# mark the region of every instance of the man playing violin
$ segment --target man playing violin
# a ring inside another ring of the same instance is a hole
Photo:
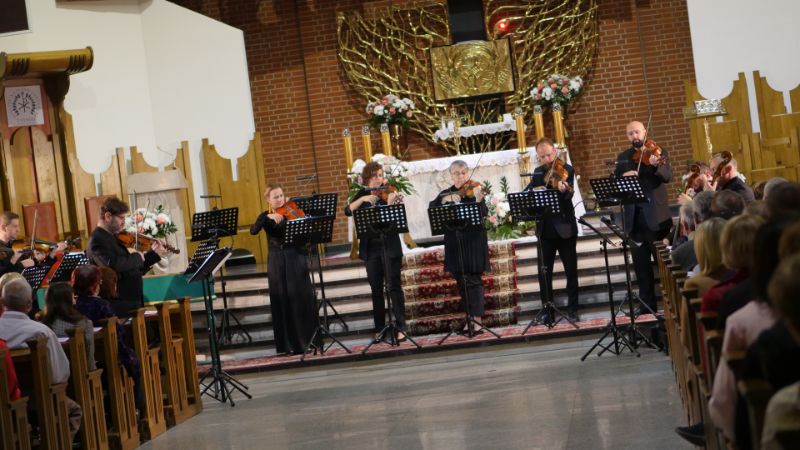
[[[531,181],[524,190],[548,187],[555,188],[559,191],[559,204],[561,212],[557,215],[547,215],[543,221],[543,229],[541,235],[542,257],[543,265],[549,268],[546,281],[540,272],[539,281],[540,285],[546,283],[552,293],[552,274],[556,251],[560,255],[567,279],[568,307],[567,311],[571,319],[577,319],[578,295],[579,291],[576,246],[578,233],[572,199],[574,191],[574,171],[571,165],[562,163],[567,176],[564,180],[550,170],[557,157],[555,145],[551,139],[543,137],[536,143],[535,147],[540,165],[534,170]],[[551,179],[546,179],[549,173]]]
[[[667,151],[650,140],[646,140],[647,131],[641,122],[633,121],[627,125],[626,132],[631,147],[618,155],[615,176],[638,176],[647,201],[625,205],[622,219],[623,228],[636,244],[631,246],[634,267],[639,287],[639,297],[651,310],[656,311],[655,281],[651,259],[655,253],[653,242],[665,238],[672,226],[672,220],[668,205],[666,185],[672,178],[672,168],[669,162]],[[646,141],[650,146],[645,146]],[[638,155],[638,161],[634,158]]]
[[[269,294],[276,354],[303,354],[314,333],[318,317],[315,297],[309,271],[310,263],[307,245],[285,242],[286,222],[304,217],[305,213],[293,202],[287,202],[282,187],[276,184],[267,186],[265,194],[270,210],[261,213],[250,229],[251,235],[257,235],[264,229],[268,238],[268,250],[267,273],[269,285]],[[316,342],[318,349],[322,342]]]
[[[124,230],[126,214],[130,211],[128,205],[115,197],[103,201],[100,210],[100,218],[88,241],[86,255],[93,265],[109,267],[118,274],[118,300],[130,306],[130,309],[138,308],[143,306],[143,284],[142,277],[152,266],[161,259],[160,253],[164,251],[164,246],[161,240],[154,240],[149,251],[143,253],[127,247],[116,238]]]
[[[385,327],[384,273],[384,268],[389,267],[387,276],[389,283],[388,289],[392,302],[392,307],[397,327],[405,331],[405,318],[404,295],[401,285],[402,248],[398,234],[394,233],[386,236],[384,240],[385,246],[381,249],[381,239],[377,238],[363,239],[359,242],[359,258],[365,263],[368,281],[370,285],[373,305],[373,318],[376,333]],[[365,208],[377,205],[390,205],[399,203],[403,200],[399,193],[393,191],[386,183],[383,167],[378,162],[370,162],[363,168],[361,176],[366,188],[361,189],[354,197],[353,201],[344,209],[345,215],[351,216],[356,209]],[[405,339],[405,335],[401,333],[399,340]],[[387,260],[383,260],[384,249]]]
[[[741,178],[735,158],[731,158],[726,164],[722,154],[717,154],[710,160],[711,172],[718,175],[715,184],[708,180],[709,189],[717,191],[726,190],[730,190],[738,194],[748,203],[755,200],[755,196],[752,190]]]
[[[21,273],[23,269],[34,265],[34,261],[29,258],[23,257],[21,249],[12,249],[12,244],[17,238],[20,227],[18,214],[10,211],[5,211],[0,216],[0,276],[6,273],[11,272]]]
[[[447,231],[444,236],[445,260],[445,270],[451,274],[457,282],[461,296],[462,302],[469,300],[469,313],[477,323],[481,323],[481,319],[484,313],[484,288],[482,280],[482,274],[490,269],[489,258],[488,240],[486,230],[481,228],[480,230],[463,231],[459,241],[456,231]],[[450,203],[469,203],[476,202],[480,203],[483,213],[487,214],[487,209],[483,199],[483,193],[480,184],[470,179],[471,175],[466,162],[457,159],[450,164],[449,171],[453,185],[440,193],[428,206],[435,207]],[[459,245],[463,259],[463,268],[459,260]]]

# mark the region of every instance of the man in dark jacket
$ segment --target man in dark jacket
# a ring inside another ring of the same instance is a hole
[[[664,238],[673,224],[668,206],[666,184],[671,180],[672,171],[667,152],[663,147],[660,156],[650,155],[643,155],[638,162],[633,159],[638,150],[645,150],[646,130],[641,122],[633,121],[627,125],[626,131],[631,147],[618,155],[615,176],[638,176],[647,201],[625,205],[623,217],[623,227],[635,244],[630,247],[636,276],[639,286],[639,297],[651,310],[656,311],[655,283],[652,262],[654,251],[653,242]]]
[[[741,178],[737,168],[737,163],[735,159],[731,159],[721,170],[719,167],[724,161],[720,154],[712,157],[711,164],[712,173],[717,173],[717,170],[721,171],[714,187],[716,191],[728,190],[738,193],[744,200],[746,204],[756,199],[752,190]]]
[[[148,271],[152,265],[160,260],[159,252],[164,248],[159,240],[154,241],[149,251],[142,253],[128,248],[118,241],[117,235],[124,230],[125,216],[129,211],[128,205],[115,197],[106,200],[102,205],[100,211],[100,219],[88,242],[86,254],[92,264],[109,267],[118,273],[118,293],[119,301],[124,302],[132,308],[143,307],[143,290],[142,275]]]

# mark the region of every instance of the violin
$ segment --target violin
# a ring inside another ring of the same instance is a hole
[[[474,192],[475,189],[481,186],[480,182],[469,180],[467,180],[458,190],[456,193],[458,195],[462,198],[467,197],[475,197]]]
[[[141,234],[136,235],[136,234],[124,231],[117,235],[117,240],[128,248],[132,248],[138,251],[143,252],[150,250],[152,245],[157,239]],[[164,242],[162,247],[168,252],[174,254],[179,254],[180,250]]]
[[[697,181],[701,174],[701,167],[697,164],[692,164],[690,167],[690,174],[686,181],[684,190],[684,194],[694,197],[693,196],[692,192],[696,193],[697,191],[695,185]]]
[[[305,214],[294,201],[288,201],[283,204],[285,205],[275,209],[275,213],[282,215],[286,220],[294,220],[298,219],[305,218]]]
[[[658,158],[657,165],[661,165],[669,161],[667,156],[661,156],[663,151],[652,139],[646,139],[642,148],[635,148],[632,159],[639,165],[643,164],[646,165],[651,165],[650,156],[654,156]]]
[[[568,171],[565,166],[565,163],[560,158],[556,157],[549,167],[544,179],[545,185],[553,189],[559,189],[559,182],[567,182],[569,175]],[[572,193],[573,189],[569,184],[566,189]]]
[[[373,191],[373,195],[377,196],[382,202],[388,205],[389,203],[389,198],[390,194],[399,192],[397,188],[387,183],[387,184],[372,188],[367,188],[367,192]],[[398,196],[397,204],[402,201],[402,196]]]
[[[722,174],[722,172],[728,164],[730,164],[733,158],[732,152],[728,151],[722,151],[717,157],[721,160],[714,172],[712,179],[711,184],[715,185]]]

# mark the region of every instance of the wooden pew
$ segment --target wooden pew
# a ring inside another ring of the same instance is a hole
[[[173,332],[182,338],[183,354],[184,375],[186,379],[188,406],[191,416],[198,414],[202,411],[203,407],[200,391],[199,381],[196,358],[196,349],[190,307],[190,298],[186,297],[178,300],[178,304],[170,308],[170,316],[172,323],[172,328]]]
[[[164,302],[156,305],[158,313],[157,319],[161,344],[162,354],[165,370],[163,388],[165,396],[164,400],[167,420],[171,427],[184,421],[195,414],[189,407],[189,393],[187,387],[187,379],[185,371],[183,337],[172,332],[172,322],[170,318],[171,303]]]
[[[35,402],[40,434],[40,449],[71,450],[71,436],[69,430],[69,421],[66,400],[67,383],[53,384],[51,378],[46,335],[27,342],[29,349],[18,349],[11,352],[21,389],[31,394]]]
[[[159,358],[159,347],[149,348],[147,337],[144,308],[140,308],[133,313],[131,322],[133,345],[136,354],[140,362],[141,380],[143,395],[143,403],[139,421],[139,431],[143,439],[149,440],[165,432],[167,428],[167,423],[165,419]]]
[[[22,397],[13,401],[10,400],[10,393],[8,389],[8,374],[6,371],[5,359],[9,349],[0,349],[0,445],[2,449],[15,450],[31,450],[30,433],[27,412],[27,407],[28,397]]]
[[[737,389],[744,399],[746,404],[750,429],[752,448],[756,449],[760,448],[761,438],[767,406],[770,399],[774,393],[772,386],[765,380],[761,379],[745,379],[737,381]]]
[[[109,438],[112,448],[119,450],[133,449],[139,446],[140,440],[137,424],[134,397],[134,382],[120,364],[118,353],[117,318],[111,317],[105,321],[104,327],[96,341],[96,349],[102,349],[102,351],[96,352],[96,356],[102,357],[105,368],[104,372],[109,396],[111,423],[113,428],[109,432]]]
[[[71,379],[75,401],[81,406],[83,414],[83,422],[79,433],[81,440],[82,448],[86,450],[107,450],[109,446],[106,422],[102,381],[102,369],[89,370],[86,351],[85,337],[83,327],[78,327],[72,330],[68,330],[69,340],[63,345],[70,361]]]

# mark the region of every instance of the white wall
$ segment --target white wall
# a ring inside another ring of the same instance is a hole
[[[28,0],[28,12],[31,32],[0,36],[0,50],[10,53],[92,47],[95,53],[94,66],[90,71],[72,76],[64,108],[73,115],[78,157],[85,171],[99,174],[108,168],[115,148],[136,145],[150,165],[163,166],[171,162],[181,140],[189,140],[197,206],[200,211],[206,203],[200,200],[203,173],[200,155],[200,140],[208,137],[222,156],[234,159],[245,153],[255,131],[243,36],[241,31],[163,0],[142,1],[136,0],[97,3],[55,4],[55,0]]]
[[[758,114],[752,76],[753,70],[759,70],[774,89],[787,92],[800,84],[800,27],[797,22],[800,17],[800,0],[687,0],[697,83],[700,93],[707,98],[722,98],[730,93],[733,81],[737,79],[739,72],[744,72],[747,77],[754,131],[758,131]],[[785,94],[787,112],[792,109]]]

